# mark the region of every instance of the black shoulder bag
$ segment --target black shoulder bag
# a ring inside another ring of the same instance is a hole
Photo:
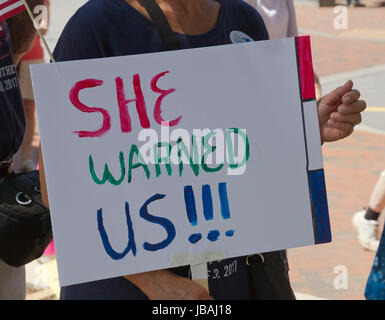
[[[18,267],[26,264],[40,257],[44,252],[52,238],[52,231],[49,210],[42,203],[42,199],[40,190],[39,173],[38,171],[20,174],[5,174],[3,169],[3,173],[0,177],[0,260],[11,266]]]

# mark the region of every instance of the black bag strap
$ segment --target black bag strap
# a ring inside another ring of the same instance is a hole
[[[165,50],[177,50],[181,48],[178,40],[175,34],[172,30],[164,14],[155,0],[138,0],[139,4],[143,6],[151,17],[153,23],[157,29],[162,40],[163,44]]]

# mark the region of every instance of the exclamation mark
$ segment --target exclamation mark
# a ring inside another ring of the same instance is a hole
[[[204,215],[205,219],[208,221],[213,219],[213,206],[211,190],[210,185],[203,185],[202,188],[202,196]]]
[[[206,220],[212,220],[213,218],[213,204],[212,200],[211,189],[209,185],[203,185],[202,188],[202,196],[204,215]],[[213,242],[219,239],[220,233],[218,230],[213,230],[209,232],[207,238],[211,241]]]
[[[196,226],[198,221],[197,217],[195,197],[193,191],[192,186],[184,186],[184,195],[186,210],[189,222],[192,226]],[[214,214],[212,196],[210,185],[202,185],[202,191],[203,213],[206,221],[213,220]],[[231,218],[228,199],[226,183],[219,183],[218,187],[219,191],[219,195],[221,208],[221,215],[224,220],[227,220]],[[207,239],[212,242],[218,241],[220,234],[219,230],[211,230],[208,234]],[[201,233],[193,233],[188,239],[192,243],[194,244],[203,238]],[[224,234],[228,237],[233,236],[235,230],[229,230]]]
[[[192,187],[193,186],[185,186],[184,189],[184,195],[186,210],[188,218],[189,221],[192,226],[196,226],[197,224],[197,219],[196,206],[194,194]],[[190,243],[196,244],[202,237],[202,233],[196,233],[191,235],[190,235],[189,239]]]
[[[225,219],[226,220],[231,218],[227,193],[227,187],[226,183],[219,183],[219,193],[221,208],[221,214],[224,220]],[[234,235],[234,230],[229,230],[224,234],[229,237],[230,237]]]

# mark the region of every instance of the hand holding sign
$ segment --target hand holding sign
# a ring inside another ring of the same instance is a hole
[[[354,131],[354,126],[359,124],[361,121],[361,112],[366,109],[366,103],[362,100],[358,100],[360,96],[360,92],[357,90],[352,90],[353,82],[349,80],[343,85],[322,98],[319,102],[318,109],[322,142],[330,142],[339,140],[347,137]]]

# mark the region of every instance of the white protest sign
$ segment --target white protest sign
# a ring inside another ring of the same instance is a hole
[[[312,93],[314,89],[309,42],[307,37],[148,54],[31,66],[37,108],[60,280],[62,286],[123,275],[154,270],[330,241],[330,231],[322,164],[320,137],[316,104]]]

